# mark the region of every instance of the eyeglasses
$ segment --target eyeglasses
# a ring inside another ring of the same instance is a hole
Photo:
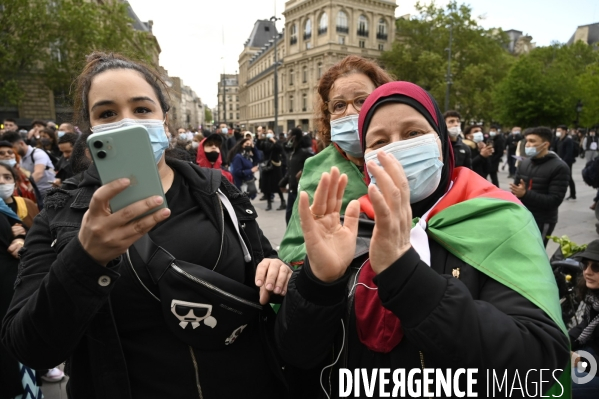
[[[593,273],[599,273],[599,263],[590,260],[586,260],[582,263],[583,267],[583,271],[584,271],[590,266]]]
[[[359,96],[351,100],[336,99],[331,101],[327,102],[328,111],[333,115],[339,115],[345,113],[349,103],[354,107],[355,110],[359,112],[364,103],[368,96],[369,95],[362,95],[364,96]]]
[[[5,150],[7,151],[0,150],[0,156],[12,155],[15,153],[11,150]]]

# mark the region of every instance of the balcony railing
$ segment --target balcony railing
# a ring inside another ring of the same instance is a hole
[[[345,33],[345,34],[349,33],[349,28],[346,26],[337,26],[336,28],[336,32],[341,33]]]
[[[297,42],[297,37],[291,37],[290,40],[290,45],[295,45]]]
[[[363,37],[368,37],[369,33],[368,30],[360,29],[357,30],[357,35]]]
[[[318,31],[318,35],[322,35],[326,33],[327,33],[328,28],[326,27],[322,28],[319,28]]]
[[[311,38],[311,32],[306,32],[308,33],[304,33],[303,38],[305,40],[307,40]]]
[[[377,39],[382,40],[387,40],[388,38],[388,34],[386,33],[378,32],[377,35]]]

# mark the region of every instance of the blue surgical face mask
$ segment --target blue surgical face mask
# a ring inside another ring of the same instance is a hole
[[[436,190],[440,183],[443,164],[439,159],[440,155],[436,132],[421,136],[416,138],[394,142],[383,147],[376,151],[371,152],[365,156],[365,163],[373,160],[380,166],[377,156],[378,151],[383,151],[395,157],[401,164],[408,180],[410,191],[410,203],[416,203],[428,197]],[[376,181],[372,174],[368,171],[372,184],[376,185]]]
[[[57,134],[58,138],[60,138],[64,136],[65,132],[63,131],[58,131]]]
[[[473,141],[476,143],[482,142],[484,140],[484,136],[482,132],[475,132],[477,133],[473,133]]]
[[[274,138],[274,134],[272,133],[267,133],[266,136],[267,140],[268,139]]]
[[[538,153],[538,151],[536,147],[525,147],[525,152],[526,156],[531,158],[535,157]]]
[[[0,160],[0,163],[3,163],[9,165],[11,167],[13,167],[17,164],[16,159],[8,159],[6,160]]]
[[[331,129],[331,140],[335,143],[344,151],[351,156],[359,158],[363,156],[363,153],[360,141],[358,129],[358,121],[359,115],[355,114],[330,121]]]
[[[221,131],[222,134],[228,134],[228,128],[222,128]]]
[[[141,120],[137,120],[126,118],[119,121],[95,126],[91,129],[93,133],[97,133],[105,131],[112,130],[123,127],[135,125],[143,125],[147,130],[151,143],[156,163],[160,161],[164,152],[169,147],[169,142],[164,129],[164,121],[162,120],[145,119]]]

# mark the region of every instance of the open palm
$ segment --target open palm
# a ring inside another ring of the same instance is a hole
[[[331,282],[343,276],[354,257],[358,227],[359,207],[358,201],[352,201],[346,208],[344,225],[340,221],[340,211],[342,204],[344,191],[347,185],[347,175],[340,175],[338,168],[333,167],[330,174],[324,172],[315,193],[312,206],[310,206],[308,195],[304,192],[300,193],[299,206],[300,220],[311,270],[316,277],[325,282]]]

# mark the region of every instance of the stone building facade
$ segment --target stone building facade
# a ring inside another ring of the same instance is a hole
[[[201,100],[189,86],[184,85],[182,79],[178,77],[168,77],[165,82],[169,87],[170,93],[170,103],[171,107],[169,111],[168,126],[171,133],[176,132],[178,128],[193,129],[200,129],[204,127],[204,106]]]
[[[240,125],[240,112],[241,114],[239,96],[239,74],[221,74],[218,84],[217,104],[216,113],[213,113],[213,118],[215,123],[225,123],[230,126],[235,127]]]
[[[275,26],[268,20],[258,20],[239,58],[239,88],[241,103],[241,124],[252,130],[259,125],[274,127],[274,50],[276,36],[277,57],[278,121],[277,132],[285,132],[298,125],[305,131],[315,130],[314,112],[317,84],[323,73],[331,66],[348,55],[354,54],[373,59],[379,58],[382,51],[390,49],[395,35],[395,10],[397,6],[395,0],[288,0],[285,5],[285,29],[281,32],[275,32]]]

